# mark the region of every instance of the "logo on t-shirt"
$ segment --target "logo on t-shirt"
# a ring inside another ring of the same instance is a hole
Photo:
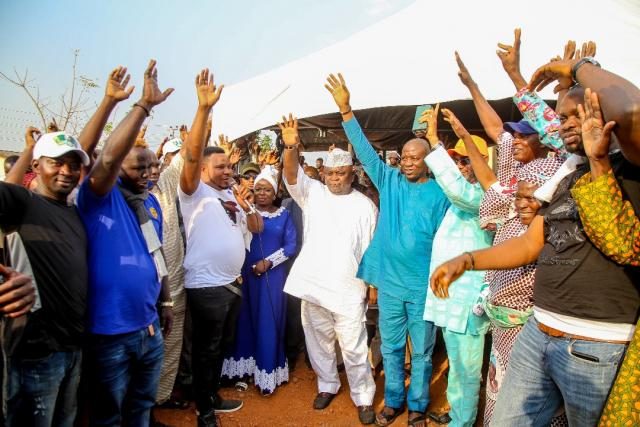
[[[151,215],[154,219],[158,219],[158,214],[157,210],[153,207],[152,206],[149,210],[149,211]]]

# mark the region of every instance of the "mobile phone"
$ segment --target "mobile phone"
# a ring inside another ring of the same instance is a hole
[[[427,131],[428,123],[420,123],[420,119],[422,115],[425,111],[433,109],[433,105],[427,104],[425,105],[416,106],[416,110],[412,130],[414,132],[418,130],[422,130]]]
[[[600,361],[598,357],[580,352],[577,351],[572,348],[569,353],[578,358],[597,363]]]

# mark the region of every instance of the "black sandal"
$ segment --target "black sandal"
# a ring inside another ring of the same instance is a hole
[[[415,411],[410,411],[409,414],[408,422],[408,426],[413,427],[426,427],[428,423],[427,422],[427,418],[424,413],[419,412]],[[413,418],[411,418],[412,413],[413,414],[419,414],[419,415]]]
[[[400,408],[395,408],[387,406],[384,406],[383,410],[378,414],[376,416],[375,425],[382,427],[387,426],[394,422],[396,418],[404,412],[404,407]],[[385,413],[386,410],[391,410],[391,413]]]

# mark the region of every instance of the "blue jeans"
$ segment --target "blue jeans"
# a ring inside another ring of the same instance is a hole
[[[602,410],[625,352],[627,345],[552,337],[539,330],[537,321],[531,317],[518,336],[511,353],[508,367],[493,414],[492,426],[535,426],[548,425],[563,399],[569,426],[596,426]],[[598,362],[586,359],[597,358]]]
[[[69,427],[73,426],[77,410],[77,393],[80,377],[82,354],[80,350],[71,352],[54,352],[41,359],[16,359],[11,361],[9,370],[7,427],[13,427],[35,426],[42,427],[56,426]]]
[[[150,411],[155,401],[163,357],[163,340],[158,319],[157,320],[152,324],[153,330],[148,327],[129,333],[114,335],[92,335],[89,340],[89,354],[92,373],[91,388],[91,426],[116,426],[125,425],[133,427],[149,427]]]
[[[412,348],[411,363],[411,380],[407,397],[407,405],[410,411],[424,412],[429,402],[429,388],[432,371],[432,356],[435,340],[436,328],[434,324],[423,319],[425,298],[420,298],[418,303],[404,301],[380,291],[378,296],[379,316],[379,325],[382,341],[381,346],[385,375],[385,405],[394,408],[400,408],[404,406],[405,398],[405,379],[404,372],[405,350],[408,332],[411,339]]]

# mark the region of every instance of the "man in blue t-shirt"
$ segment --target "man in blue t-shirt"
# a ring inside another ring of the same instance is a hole
[[[405,386],[404,367],[406,338],[408,332],[412,342],[411,369],[411,380],[406,401],[409,411],[408,422],[412,425],[424,422],[426,408],[429,401],[429,386],[432,370],[432,353],[435,340],[436,327],[430,322],[426,322],[423,318],[432,246],[435,234],[450,204],[439,185],[434,180],[430,180],[424,159],[431,149],[423,138],[408,140],[403,147],[399,169],[388,166],[378,156],[364,134],[351,109],[349,92],[341,75],[331,75],[325,87],[330,91],[341,113],[345,132],[367,174],[379,192],[380,207],[377,227],[373,238],[360,263],[357,276],[378,289],[379,323],[382,341],[381,347],[385,372],[385,406],[376,419],[376,425],[383,426],[390,425],[405,408]]]
[[[174,89],[160,91],[157,84],[157,72],[153,59],[145,72],[143,95],[111,134],[91,171],[80,187],[77,200],[78,210],[88,235],[88,261],[89,279],[87,316],[89,337],[88,356],[93,377],[90,382],[93,388],[90,401],[95,403],[91,412],[92,424],[148,426],[150,410],[154,404],[163,356],[163,343],[161,331],[166,335],[170,330],[172,319],[172,304],[166,277],[166,268],[161,250],[162,220],[160,207],[156,198],[147,191],[149,175],[150,159],[144,148],[133,146],[141,126],[152,108],[165,100]],[[159,298],[162,309],[159,321],[156,306]]]

